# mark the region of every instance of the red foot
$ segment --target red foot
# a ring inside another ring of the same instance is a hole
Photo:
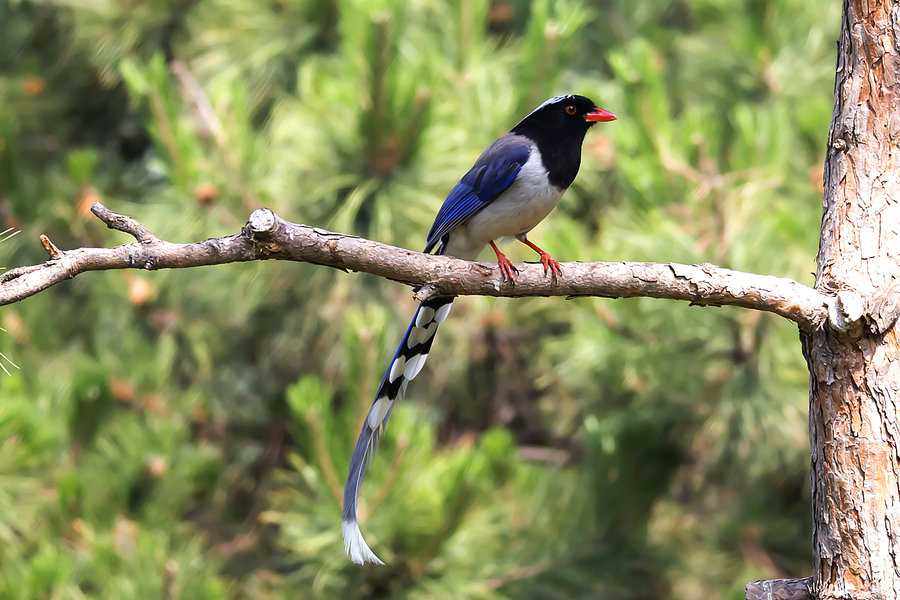
[[[561,272],[559,263],[554,259],[550,257],[550,255],[545,252],[540,252],[540,260],[544,267],[544,274],[546,275],[549,269],[554,277],[560,276]]]
[[[544,268],[545,277],[549,270],[555,278],[561,274],[560,264],[557,261],[550,257],[550,255],[534,244],[524,236],[519,240],[540,254],[540,260]]]
[[[505,255],[501,254],[498,257],[498,265],[504,277],[511,281],[513,281],[518,273],[518,269],[514,265]]]
[[[511,281],[513,281],[518,273],[518,269],[514,265],[496,246],[491,240],[490,245],[496,254],[499,268],[503,277]]]

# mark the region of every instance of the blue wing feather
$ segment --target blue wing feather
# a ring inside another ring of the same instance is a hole
[[[472,168],[454,187],[448,195],[437,215],[427,237],[425,252],[429,252],[439,243],[442,238],[493,201],[512,185],[523,165],[528,159],[531,147],[517,136],[510,135],[499,139],[484,152]]]

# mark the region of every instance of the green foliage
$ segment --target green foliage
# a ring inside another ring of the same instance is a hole
[[[390,566],[361,569],[344,559],[340,538],[340,492],[359,422],[414,305],[409,290],[391,282],[299,264],[256,263],[170,272],[102,272],[83,276],[0,311],[0,352],[23,368],[0,378],[0,598],[559,598],[740,598],[746,580],[807,574],[809,527],[806,425],[807,377],[794,327],[769,315],[654,300],[459,299],[425,370],[396,411],[367,478],[360,507],[367,539]],[[834,39],[839,8],[802,2],[445,0],[69,2],[0,2],[0,226],[26,232],[0,245],[6,268],[45,260],[35,237],[44,232],[61,248],[124,243],[87,212],[96,198],[138,219],[165,240],[186,241],[233,233],[254,207],[268,206],[287,218],[417,249],[443,197],[483,147],[544,98],[565,91],[584,93],[621,117],[588,133],[580,175],[555,214],[533,234],[561,260],[644,260],[713,264],[810,281],[818,233],[822,150],[830,116]],[[525,248],[509,246],[513,260],[534,258]]]

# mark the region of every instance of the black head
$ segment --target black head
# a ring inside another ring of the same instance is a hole
[[[551,183],[561,188],[567,188],[573,181],[580,165],[581,145],[587,130],[597,122],[617,120],[616,115],[597,107],[591,99],[578,95],[565,95],[555,97],[545,101],[516,125],[510,132],[528,137],[536,143]]]
[[[593,101],[586,97],[578,95],[564,95],[554,97],[544,102],[523,119],[513,128],[512,132],[526,135],[535,131],[551,131],[560,136],[565,136],[569,134],[577,134],[583,137],[587,130],[597,122],[617,120],[617,116],[595,106]]]

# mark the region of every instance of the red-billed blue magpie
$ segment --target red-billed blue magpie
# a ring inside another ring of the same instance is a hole
[[[472,260],[489,244],[496,254],[502,276],[512,280],[517,270],[494,243],[500,237],[513,236],[538,252],[545,271],[555,277],[560,271],[559,264],[540,248],[527,239],[527,233],[548,215],[576,177],[580,164],[582,143],[588,129],[597,122],[616,120],[616,115],[599,108],[585,96],[565,95],[548,99],[519,122],[510,132],[489,146],[447,196],[428,234],[424,251]],[[437,328],[447,318],[453,298],[434,298],[420,304],[381,382],[354,449],[344,490],[342,521],[345,550],[354,563],[382,563],[367,545],[360,531],[356,514],[358,494],[366,467],[388,422],[395,403],[404,396],[408,382],[416,377],[427,359]]]

